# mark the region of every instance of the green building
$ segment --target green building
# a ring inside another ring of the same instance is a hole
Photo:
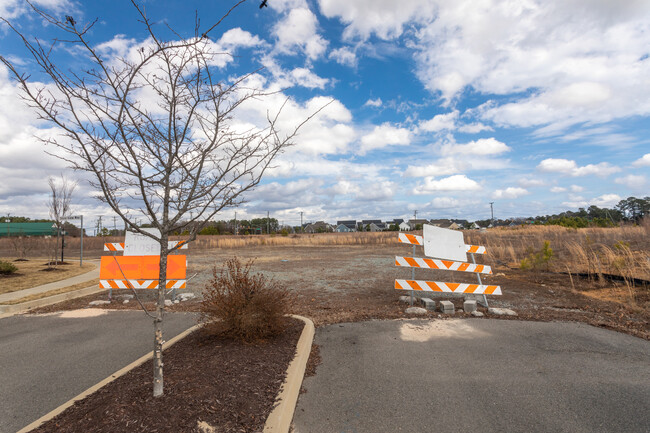
[[[0,223],[0,237],[15,236],[56,236],[57,231],[52,222],[34,222],[12,223],[8,223]]]

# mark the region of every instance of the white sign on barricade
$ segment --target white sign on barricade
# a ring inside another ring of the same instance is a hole
[[[463,233],[455,230],[445,229],[429,225],[423,225],[423,236],[399,233],[398,238],[399,242],[413,245],[424,246],[425,255],[433,258],[402,257],[395,256],[395,266],[416,268],[450,270],[462,272],[471,272],[477,274],[478,284],[454,283],[409,279],[396,279],[394,288],[398,290],[419,291],[482,296],[482,303],[487,307],[487,299],[485,295],[502,295],[501,287],[496,285],[484,285],[481,280],[480,274],[493,274],[490,266],[476,264],[474,254],[486,254],[485,246],[468,245],[464,243]],[[471,264],[466,261],[468,252],[473,260]]]
[[[161,252],[160,244],[152,238],[143,234],[129,231],[126,231],[123,256],[138,256],[151,255],[160,256]],[[158,237],[162,236],[159,230],[155,228],[143,228],[140,230]]]

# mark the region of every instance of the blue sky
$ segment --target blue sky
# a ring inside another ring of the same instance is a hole
[[[422,218],[489,219],[491,201],[497,218],[550,214],[591,205],[612,207],[622,198],[647,196],[650,178],[650,1],[532,1],[460,0],[453,2],[426,0],[268,0],[269,8],[259,9],[259,1],[244,2],[211,35],[216,44],[235,56],[221,67],[224,79],[265,67],[253,77],[262,89],[282,89],[278,99],[265,101],[258,111],[273,107],[286,96],[293,98],[282,118],[285,125],[297,124],[329,99],[334,101],[302,130],[296,145],[279,158],[260,186],[247,196],[248,202],[237,210],[239,219],[265,216],[267,211],[283,223],[298,224],[302,210],[305,221],[377,218],[408,218],[416,209]],[[48,155],[33,136],[55,132],[21,104],[15,85],[0,65],[0,214],[47,217],[48,176],[76,177],[60,160]],[[146,38],[129,2],[74,2],[67,0],[39,0],[34,3],[58,16],[73,15],[80,22],[99,19],[90,36],[93,43],[117,54],[129,52]],[[149,16],[188,36],[193,33],[196,10],[204,28],[217,21],[232,2],[143,1]],[[45,39],[53,36],[52,29],[33,16],[19,0],[0,0],[0,14],[29,34]],[[16,38],[4,25],[0,25],[0,52],[38,80],[39,74]],[[73,208],[91,221],[99,215],[110,220],[112,214],[92,197],[96,194],[81,178]],[[74,57],[61,55],[61,60],[75,67]],[[235,210],[228,210],[217,218],[231,218]]]

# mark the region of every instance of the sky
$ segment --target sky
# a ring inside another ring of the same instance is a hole
[[[257,111],[264,111],[290,97],[282,113],[283,125],[298,124],[326,103],[331,102],[301,129],[294,146],[281,155],[240,207],[223,211],[215,219],[264,217],[267,213],[285,224],[314,221],[409,218],[455,218],[473,220],[490,218],[492,202],[495,219],[552,214],[587,206],[612,207],[623,198],[648,196],[650,181],[650,3],[646,0],[455,0],[268,0],[268,7],[259,8],[260,1],[247,1],[234,10],[210,36],[229,56],[218,66],[224,80],[254,72],[254,81],[261,89],[277,91],[278,98],[262,103]],[[22,103],[18,89],[4,66],[0,65],[0,213],[38,218],[48,217],[49,177],[79,180],[71,206],[91,227],[100,214],[110,229],[114,214],[95,198],[99,193],[36,138],[58,133]],[[122,55],[136,49],[147,37],[130,2],[118,0],[109,3],[97,1],[35,0],[35,4],[56,16],[72,15],[77,22],[97,21],[88,38],[107,54]],[[150,0],[141,3],[160,28],[168,25],[185,36],[193,35],[196,15],[204,29],[220,19],[234,3],[224,0],[214,2]],[[0,14],[26,34],[48,41],[54,34],[52,27],[33,15],[21,0],[0,0]],[[42,78],[16,35],[0,23],[0,54],[37,80]],[[74,70],[75,56],[60,56]]]

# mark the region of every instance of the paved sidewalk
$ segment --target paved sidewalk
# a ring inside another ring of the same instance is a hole
[[[0,295],[0,304],[33,295],[47,292],[93,280],[99,278],[99,274],[100,270],[98,261],[93,260],[91,261],[87,261],[98,265],[95,269],[89,272],[73,277],[59,281],[54,282],[31,288],[3,294]]]
[[[624,334],[576,323],[556,322],[548,323],[478,319],[379,321],[338,324],[318,328],[314,342],[319,345],[322,362],[314,376],[306,378],[293,421],[296,433],[493,432],[650,433],[650,342]]]

